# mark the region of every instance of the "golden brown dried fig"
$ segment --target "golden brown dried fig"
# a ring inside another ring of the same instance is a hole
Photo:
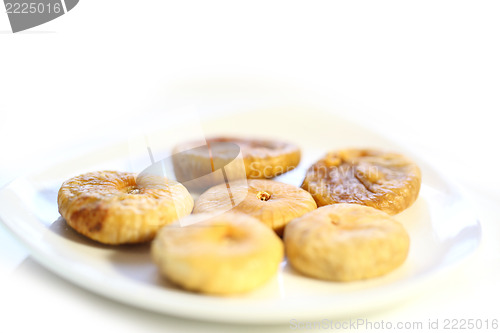
[[[322,207],[290,222],[285,229],[284,236],[285,248],[289,263],[297,270],[305,275],[320,279],[336,281],[351,281],[371,278],[383,275],[400,266],[406,259],[409,248],[409,237],[402,225],[389,215],[375,208],[354,204],[334,204]]]
[[[243,173],[248,178],[254,178],[258,179],[267,178],[271,178],[289,171],[293,169],[299,164],[301,155],[299,147],[293,144],[287,142],[275,140],[265,140],[230,137],[214,137],[206,139],[206,142],[202,140],[186,142],[178,145],[173,149],[174,163],[175,172],[178,180],[183,182],[199,178],[204,176],[231,163],[235,159],[239,152],[234,153],[234,147],[238,147],[241,151],[244,167]],[[228,177],[233,179],[239,177],[239,170],[233,170],[237,175],[237,177]],[[227,173],[233,173],[230,167]]]
[[[403,155],[375,150],[363,149],[350,149],[331,152],[311,166],[308,170],[301,187],[311,193],[318,206],[322,206],[337,203],[354,203],[374,207],[392,215],[399,213],[409,207],[417,199],[421,183],[421,174],[417,165]]]
[[[138,243],[152,240],[159,229],[175,220],[191,213],[193,206],[193,199],[184,186],[180,184],[158,176],[146,175],[136,177],[133,173],[112,171],[89,172],[63,182],[58,194],[58,204],[60,213],[70,226],[78,232],[96,241],[107,244]]]
[[[276,273],[284,255],[283,243],[273,232],[254,218],[240,213],[226,213],[215,216],[208,214],[193,214],[163,228],[152,243],[152,254],[154,261],[158,266],[162,275],[184,288],[189,290],[212,294],[230,294],[247,292],[265,283]]]
[[[246,182],[242,182],[233,184],[228,188],[226,184],[220,184],[209,189],[200,196],[195,203],[193,213],[221,211],[219,210],[239,212],[255,217],[272,229],[279,235],[282,235],[284,226],[293,219],[313,210],[317,208],[315,201],[307,191],[292,185],[270,180],[251,179]]]

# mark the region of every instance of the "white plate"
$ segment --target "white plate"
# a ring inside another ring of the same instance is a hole
[[[242,112],[203,122],[205,133],[233,133],[287,139],[300,144],[303,152],[303,159],[299,168],[279,178],[285,182],[300,185],[306,168],[329,149],[357,146],[391,149],[408,154],[420,165],[423,175],[423,182],[419,198],[414,205],[396,217],[408,229],[411,239],[411,247],[408,259],[402,267],[383,277],[355,283],[336,283],[320,281],[302,276],[295,272],[284,261],[278,274],[264,286],[246,295],[230,297],[217,297],[195,294],[178,289],[159,277],[158,273],[149,256],[149,245],[110,247],[91,242],[68,228],[58,213],[56,199],[58,188],[63,180],[86,171],[105,169],[137,171],[148,158],[146,151],[142,156],[135,148],[141,147],[140,141],[123,138],[112,144],[97,148],[38,171],[29,177],[16,180],[0,191],[0,219],[29,248],[33,257],[47,268],[78,285],[102,295],[131,305],[178,316],[217,321],[254,323],[287,322],[292,319],[311,319],[351,317],[392,304],[409,296],[433,277],[460,262],[477,248],[481,235],[480,225],[469,212],[468,206],[457,188],[419,157],[376,134],[333,115],[310,109],[274,108],[272,112],[265,109]],[[146,121],[143,125],[150,127],[149,135],[156,154],[161,157],[175,142],[193,134],[185,126],[193,128],[193,123],[174,125],[162,130],[157,121]]]

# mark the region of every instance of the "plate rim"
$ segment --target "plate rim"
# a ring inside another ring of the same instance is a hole
[[[27,248],[31,256],[46,269],[82,288],[95,294],[109,298],[122,303],[160,313],[187,318],[217,322],[256,324],[271,323],[281,323],[292,318],[288,312],[251,314],[244,317],[231,315],[222,315],[217,311],[210,311],[193,313],[189,306],[172,307],[168,309],[157,309],[162,302],[151,303],[142,298],[131,299],[116,291],[113,283],[110,288],[98,284],[86,283],[64,265],[65,260],[58,256],[52,257],[50,253],[50,244],[39,246],[16,228],[15,224],[5,221],[0,211],[0,220],[7,230]],[[395,281],[389,290],[395,295],[388,297],[386,302],[378,302],[377,308],[390,305],[402,300],[410,294],[422,288],[435,277],[436,278],[459,267],[470,259],[480,246],[482,237],[482,229],[480,221],[476,217],[473,223],[478,229],[479,234],[475,246],[462,257],[430,271],[409,279]],[[443,182],[459,195],[460,200],[466,203],[468,208],[470,208],[461,186],[433,165],[420,154],[416,154],[413,150],[398,143],[373,129],[368,129],[363,125],[341,117],[335,114],[327,114],[331,116],[338,118],[390,142],[396,147],[403,149],[413,158],[418,156],[418,161],[424,163],[426,169],[430,170],[440,177]],[[374,307],[369,305],[361,306],[357,304],[356,308],[346,306],[343,312],[336,314],[330,314],[330,317],[341,317],[348,314],[369,312]],[[192,298],[202,303],[199,299],[212,299],[221,300],[221,297],[187,293],[183,291],[164,290],[164,292],[175,294],[180,292],[183,298]],[[321,313],[309,311],[305,311],[305,317],[311,318],[323,315],[328,312],[327,307]],[[383,285],[362,292],[369,294],[374,293],[388,286]],[[0,188],[0,193],[8,189],[11,184],[23,177],[9,182]],[[91,153],[95,150],[85,149],[85,154]],[[409,289],[406,284],[415,278]],[[37,171],[38,175],[47,169]],[[68,159],[76,159],[74,155]],[[108,142],[109,147],[114,143]],[[286,310],[292,311],[293,307]],[[93,148],[99,148],[96,144]]]

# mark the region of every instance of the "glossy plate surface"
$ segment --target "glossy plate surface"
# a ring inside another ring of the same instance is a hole
[[[302,160],[299,168],[282,176],[278,180],[299,186],[308,166],[330,149],[350,147],[375,147],[397,151],[412,157],[422,169],[423,182],[419,198],[414,205],[396,217],[407,229],[411,238],[410,254],[404,265],[386,276],[366,281],[350,283],[336,283],[313,280],[297,273],[284,261],[278,274],[263,287],[249,294],[231,297],[214,297],[187,292],[177,288],[161,278],[151,260],[148,245],[111,247],[92,242],[74,232],[59,216],[56,199],[60,184],[66,179],[86,171],[108,169],[138,172],[147,165],[149,156],[141,139],[120,139],[82,151],[50,167],[35,171],[31,176],[16,180],[0,190],[0,219],[30,250],[33,257],[50,270],[82,287],[107,297],[135,306],[159,312],[191,318],[227,322],[255,323],[288,322],[292,319],[311,319],[351,317],[392,304],[410,296],[436,277],[467,257],[477,248],[481,237],[481,228],[457,187],[418,156],[379,135],[334,115],[311,109],[279,107],[274,109],[253,109],[202,121],[205,134],[232,134],[279,138],[299,144],[302,150]],[[151,120],[149,144],[157,158],[165,156],[173,145],[192,134],[193,123],[161,126]]]

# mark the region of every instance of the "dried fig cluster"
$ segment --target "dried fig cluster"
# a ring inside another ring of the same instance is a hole
[[[403,226],[391,216],[409,207],[418,197],[422,176],[417,165],[403,155],[370,149],[350,149],[329,152],[308,169],[301,188],[269,179],[294,169],[300,162],[300,150],[296,145],[282,141],[216,137],[203,142],[193,141],[180,144],[174,148],[172,159],[177,182],[160,177],[112,171],[92,172],[72,178],[62,185],[58,198],[59,210],[70,226],[85,236],[106,244],[138,243],[152,240],[152,256],[162,275],[185,289],[212,294],[229,294],[249,291],[265,283],[276,273],[285,252],[292,267],[306,276],[333,281],[354,281],[381,276],[400,266],[408,255],[410,239]],[[194,203],[190,190],[203,191]]]

